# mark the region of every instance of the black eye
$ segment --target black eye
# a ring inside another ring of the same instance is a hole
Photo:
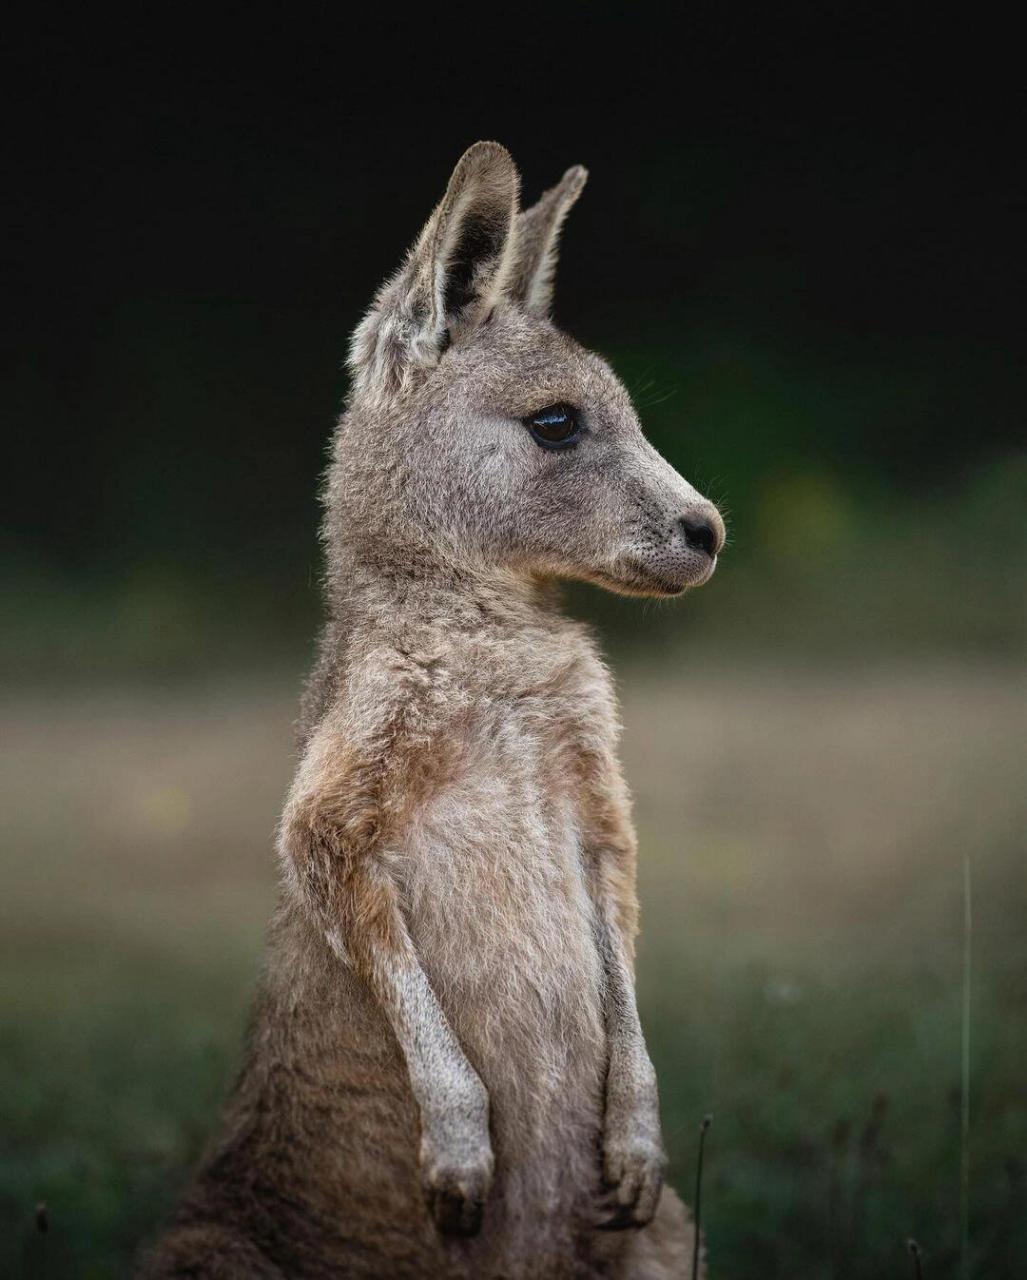
[[[580,439],[580,427],[576,410],[571,406],[564,404],[556,404],[542,409],[523,420],[536,443],[545,448],[557,450],[573,447]]]

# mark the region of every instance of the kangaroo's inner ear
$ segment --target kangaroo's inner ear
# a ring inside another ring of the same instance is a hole
[[[509,207],[493,208],[478,205],[465,210],[457,222],[454,236],[441,252],[438,266],[441,313],[448,324],[471,318],[470,314],[479,303],[484,309],[492,306],[501,289],[503,272],[507,264],[505,252],[510,237],[512,220]]]
[[[444,196],[425,228],[412,256],[413,278],[410,300],[411,313],[425,316],[426,332],[422,335],[429,345],[442,339],[446,333],[460,333],[480,322],[492,310],[503,291],[512,262],[512,244],[520,178],[508,152],[497,143],[481,142],[471,147],[458,162]]]
[[[558,184],[544,193],[536,204],[519,215],[517,221],[515,258],[507,289],[508,293],[531,314],[544,315],[551,310],[560,233],[566,216],[580,195],[587,180],[587,170],[580,165],[568,170]]]

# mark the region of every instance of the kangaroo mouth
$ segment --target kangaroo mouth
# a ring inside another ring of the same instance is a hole
[[[628,559],[617,563],[616,572],[597,571],[590,575],[600,585],[619,594],[634,596],[659,597],[674,597],[682,595],[689,589],[704,585],[712,575],[716,566],[716,557],[704,557],[707,564],[694,566],[697,571],[688,572],[691,566],[682,566],[684,571],[680,577],[658,572],[638,560]]]

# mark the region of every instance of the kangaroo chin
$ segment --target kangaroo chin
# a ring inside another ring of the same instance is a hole
[[[418,239],[357,328],[350,351],[351,395],[335,434],[323,497],[327,619],[300,718],[298,766],[277,833],[282,884],[239,1079],[214,1142],[140,1273],[147,1277],[339,1277],[670,1278],[690,1275],[694,1231],[682,1203],[665,1185],[657,1087],[635,1003],[636,843],[618,757],[618,717],[611,679],[586,629],[562,616],[541,580],[577,577],[629,595],[675,595],[709,580],[725,540],[722,518],[646,441],[626,391],[605,362],[556,329],[549,316],[560,232],[587,179],[575,166],[533,206],[520,211],[518,171],[504,147],[484,141],[466,151]]]

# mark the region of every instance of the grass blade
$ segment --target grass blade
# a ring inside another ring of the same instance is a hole
[[[970,1054],[972,927],[971,868],[969,855],[965,855],[963,871],[964,908],[962,1017],[961,1040],[961,1104],[960,1121],[961,1143],[960,1198],[960,1280],[968,1280],[969,1268],[968,1238],[969,1234],[969,1186],[970,1164],[969,1132],[970,1126]]]
[[[701,1196],[705,1139],[712,1122],[712,1114],[707,1114],[703,1119],[699,1128],[699,1138],[693,1215],[694,1219],[693,1246],[691,1274],[693,1280],[698,1276],[701,1224]]]

